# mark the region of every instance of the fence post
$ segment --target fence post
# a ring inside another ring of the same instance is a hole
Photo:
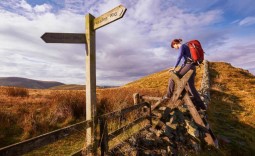
[[[134,93],[133,96],[134,101],[134,105],[141,103],[140,102],[140,97],[139,93]]]
[[[107,122],[105,118],[100,118],[100,135],[101,137],[100,142],[101,152],[101,156],[104,156],[106,154],[107,156],[108,150],[108,127]]]

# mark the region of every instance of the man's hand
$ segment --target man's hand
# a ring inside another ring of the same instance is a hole
[[[175,68],[171,68],[167,71],[171,72],[175,72]]]

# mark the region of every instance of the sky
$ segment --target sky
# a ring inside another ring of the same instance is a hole
[[[124,17],[108,25],[96,30],[96,69],[97,85],[104,85],[119,86],[138,79],[142,77],[168,68],[174,66],[178,55],[178,52],[170,47],[170,42],[176,38],[182,38],[184,42],[194,39],[200,40],[205,52],[205,58],[209,61],[222,61],[230,63],[234,66],[240,68],[247,70],[255,75],[255,0],[249,0],[174,0],[61,0],[0,0],[0,77],[21,77],[39,80],[50,81],[57,81],[69,84],[85,84],[86,79],[85,74],[85,44],[53,44],[45,43],[40,37],[46,32],[77,33],[85,33],[85,15],[89,13],[97,17],[121,4],[127,8]]]

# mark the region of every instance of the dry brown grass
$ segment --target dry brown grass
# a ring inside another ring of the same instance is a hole
[[[130,88],[128,87],[135,88],[152,89],[154,89],[158,91],[163,95],[166,93],[167,85],[168,87],[168,83],[170,76],[170,72],[169,74],[168,70],[164,70],[159,72],[158,72],[144,77],[140,79],[127,84],[122,87],[124,87]],[[202,64],[199,68],[199,65],[196,69],[195,86],[199,89],[200,87],[203,75],[203,71],[204,69]]]
[[[19,97],[28,97],[29,96],[29,92],[28,89],[24,88],[16,87],[8,87],[10,88],[6,88],[6,93],[8,96]]]
[[[129,107],[129,106],[133,105],[133,94],[136,93],[140,93],[140,95],[160,96],[162,96],[162,93],[159,91],[158,90],[134,87],[119,87],[121,88],[103,89],[98,89],[97,91],[97,95],[98,99],[100,99],[101,106],[99,107],[106,112],[110,112],[115,110],[119,110],[123,108]]]
[[[62,127],[80,120],[84,119],[85,109],[85,91],[61,91],[39,90],[29,90],[30,96],[25,98],[23,97],[18,97],[8,96],[6,92],[9,88],[7,87],[0,87],[0,99],[1,97],[0,106],[0,124],[1,122],[0,131],[0,146],[5,146],[9,144],[24,140],[53,130]]]
[[[0,146],[6,145],[12,143],[25,139],[32,136],[36,133],[40,133],[40,128],[43,124],[42,120],[46,120],[42,117],[44,117],[49,107],[49,100],[45,97],[37,97],[37,90],[29,90],[30,97],[8,96],[6,90],[10,89],[7,87],[0,87],[0,99],[1,97],[0,105],[1,109],[0,110],[0,124],[1,122],[0,131]]]
[[[86,100],[85,91],[52,91],[51,97],[52,101],[54,104],[54,106],[57,106],[56,111],[56,113],[62,114],[59,116],[66,116],[68,115],[72,117],[79,118],[83,116],[85,116],[86,109],[85,104],[86,104]]]

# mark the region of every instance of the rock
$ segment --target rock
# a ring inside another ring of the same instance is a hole
[[[153,115],[157,118],[162,118],[162,114],[157,112],[153,112]]]
[[[166,142],[170,143],[171,142],[169,138],[167,137],[163,137],[162,139]]]
[[[146,139],[155,138],[157,136],[153,133],[151,132],[147,132],[149,133],[146,133]]]
[[[159,110],[162,111],[166,110],[166,107],[159,107]]]
[[[175,124],[168,124],[169,123],[168,121],[167,126],[170,128],[171,128],[172,131],[177,129],[177,126],[179,125]]]
[[[157,130],[156,132],[156,136],[160,137],[163,133],[163,131],[161,130]]]
[[[166,128],[165,127],[165,123],[161,121],[158,121],[157,125],[155,125],[155,129],[158,130]]]
[[[161,118],[159,119],[163,122],[169,121],[170,117],[170,114],[169,114],[171,111],[171,109],[167,107],[164,111]]]
[[[184,121],[184,117],[182,113],[179,109],[176,109],[174,112],[174,116],[173,114],[175,121],[174,119],[173,123],[177,122],[178,123],[183,123]]]
[[[129,138],[128,141],[130,144],[130,145],[135,146],[137,144],[136,140],[137,139],[133,136]]]
[[[199,132],[198,128],[193,121],[191,121],[185,120],[186,126],[186,127],[188,134],[189,134],[194,137],[197,138],[199,137]]]
[[[165,130],[165,134],[169,139],[173,139],[176,133],[176,128],[174,129],[169,126],[166,126]]]
[[[193,140],[191,140],[192,147],[193,147],[196,153],[200,151],[201,151],[201,147],[199,143]]]

